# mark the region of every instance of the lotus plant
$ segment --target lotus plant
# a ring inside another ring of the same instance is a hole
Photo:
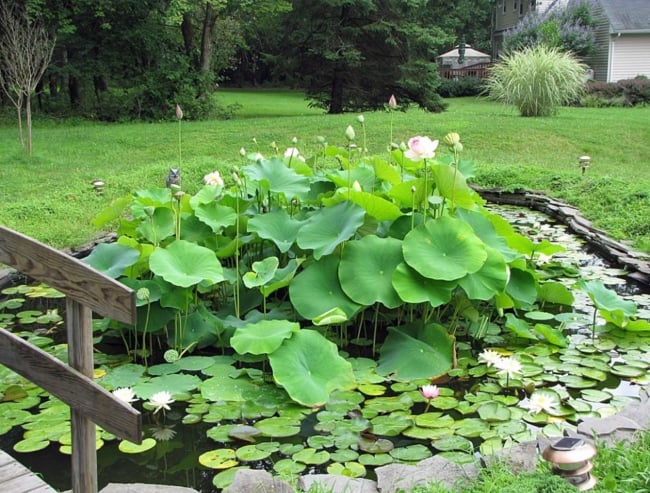
[[[427,403],[424,412],[425,413],[427,412],[431,404],[431,400],[439,396],[440,392],[439,388],[435,385],[425,385],[420,389],[420,393],[427,401]]]

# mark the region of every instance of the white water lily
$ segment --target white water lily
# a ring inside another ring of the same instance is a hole
[[[521,373],[522,366],[520,362],[516,358],[512,357],[502,357],[493,363],[496,369],[497,367],[497,374],[506,376],[509,379],[514,378],[515,374]]]
[[[162,409],[167,410],[171,409],[169,405],[175,402],[171,395],[171,393],[167,391],[161,391],[152,395],[149,400],[149,404],[154,407],[154,414],[155,414]]]
[[[131,403],[137,400],[134,391],[130,388],[127,387],[123,388],[118,388],[112,391],[113,395],[120,400],[126,403]]]
[[[173,426],[159,426],[161,427],[156,427],[152,429],[152,437],[159,441],[168,441],[174,438],[176,434],[176,430],[173,430]]]
[[[559,404],[559,400],[551,394],[544,392],[534,392],[529,398],[528,402],[522,404],[522,407],[529,409],[529,411],[535,414],[542,412],[552,413],[558,410],[556,408]]]
[[[502,355],[496,351],[490,349],[486,349],[478,355],[480,361],[485,362],[488,367],[495,366],[498,361],[502,359]]]

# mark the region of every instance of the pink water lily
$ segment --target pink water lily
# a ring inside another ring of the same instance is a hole
[[[420,390],[420,392],[424,398],[428,399],[432,399],[438,397],[440,393],[440,392],[439,388],[435,385],[424,385]]]

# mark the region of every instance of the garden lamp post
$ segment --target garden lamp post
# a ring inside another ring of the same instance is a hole
[[[553,473],[562,477],[577,488],[580,491],[585,491],[591,489],[596,483],[596,479],[589,473],[593,467],[592,458],[596,455],[597,451],[594,445],[579,438],[564,437],[548,446],[542,453],[542,457],[553,464]]]
[[[585,174],[587,169],[589,168],[591,160],[591,157],[587,155],[583,155],[578,158],[579,164],[581,168],[582,174],[583,176]]]

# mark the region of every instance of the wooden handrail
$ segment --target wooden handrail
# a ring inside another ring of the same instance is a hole
[[[133,290],[106,276],[84,263],[35,240],[0,225],[0,262],[14,268],[32,278],[50,285],[66,295],[66,320],[69,366],[4,329],[0,329],[0,363],[37,384],[60,399],[71,407],[72,444],[72,492],[77,493],[96,493],[98,489],[96,451],[96,423],[109,432],[136,443],[142,442],[142,421],[140,413],[128,404],[118,399],[93,381],[92,312],[130,324],[136,323],[135,295]]]

